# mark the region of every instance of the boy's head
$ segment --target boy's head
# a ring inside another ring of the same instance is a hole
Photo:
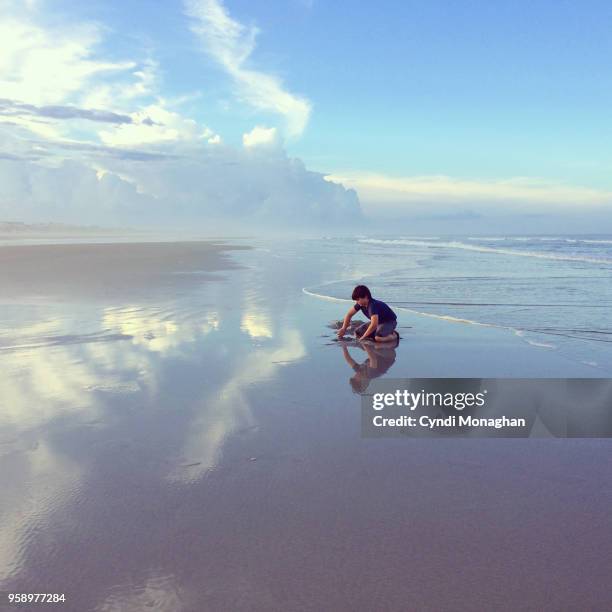
[[[357,285],[354,289],[352,293],[352,299],[356,301],[360,306],[367,306],[372,296],[367,286],[361,285]]]
[[[350,384],[354,393],[358,394],[362,394],[366,391],[370,381],[370,379],[365,376],[357,374],[349,379]]]

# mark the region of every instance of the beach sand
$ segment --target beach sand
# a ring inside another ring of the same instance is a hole
[[[362,439],[359,396],[349,382],[353,374],[329,324],[343,315],[350,303],[320,300],[301,291],[337,273],[329,262],[277,255],[273,247],[249,249],[238,240],[235,248],[211,243],[0,248],[3,320],[0,343],[0,588],[4,592],[65,592],[64,610],[238,611],[243,610],[606,610],[612,603],[607,583],[612,570],[612,536],[609,513],[612,496],[612,453],[609,439]],[[385,377],[595,377],[602,373],[544,348],[531,346],[505,330],[454,323],[402,312],[398,323],[402,338]],[[366,359],[363,349],[348,348],[358,363]]]
[[[235,266],[226,252],[242,247],[226,245],[223,249],[220,242],[186,241],[182,242],[111,242],[95,244],[42,244],[22,246],[0,246],[0,269],[2,273],[2,298],[44,297],[55,300],[71,297],[79,299],[93,297],[110,299],[149,296],[152,292],[162,296],[185,287],[192,288],[194,275],[198,275],[202,281],[213,277],[215,273]]]

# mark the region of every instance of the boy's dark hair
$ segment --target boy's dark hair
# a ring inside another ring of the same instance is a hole
[[[367,286],[363,285],[359,285],[354,288],[352,295],[352,299],[355,300],[366,297],[372,299],[371,293]]]
[[[366,391],[370,381],[370,379],[364,376],[355,375],[349,379],[350,384],[354,393],[358,394],[362,394]]]

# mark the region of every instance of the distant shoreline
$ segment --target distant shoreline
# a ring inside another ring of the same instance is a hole
[[[37,223],[28,223],[16,221],[0,221],[0,235],[30,234],[34,233],[51,234],[63,233],[76,234],[95,234],[137,233],[144,230],[127,227],[110,227],[95,225],[77,225],[51,222]]]

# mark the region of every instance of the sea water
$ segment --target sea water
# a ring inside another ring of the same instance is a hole
[[[451,320],[462,325],[483,325],[506,328],[536,349],[560,351],[564,356],[601,370],[604,377],[612,371],[612,235],[492,236],[388,236],[364,235],[353,238],[340,238],[312,241],[310,248],[330,258],[344,258],[347,272],[340,278],[305,288],[306,292],[328,298],[349,299],[354,284],[367,284],[375,297],[387,302],[400,314],[403,309]]]

